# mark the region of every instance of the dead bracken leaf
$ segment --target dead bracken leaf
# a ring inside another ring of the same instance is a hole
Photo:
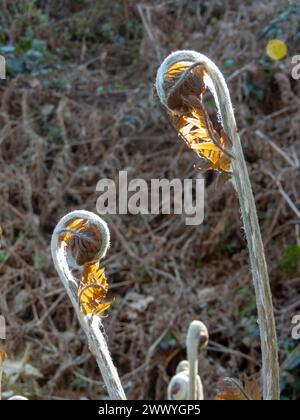
[[[83,273],[78,290],[78,294],[80,309],[85,315],[89,314],[96,315],[100,315],[107,309],[112,305],[112,301],[106,302],[104,301],[106,297],[108,288],[108,284],[105,275],[104,271],[104,267],[100,267],[100,261],[95,263],[87,264],[84,265]]]
[[[4,373],[10,383],[15,383],[16,381],[19,377],[21,372],[23,376],[26,376],[34,378],[41,378],[44,376],[43,375],[40,370],[35,367],[31,364],[29,363],[25,363],[24,365],[24,361],[23,359],[17,360],[11,360],[7,359],[5,362],[4,367]]]
[[[217,385],[218,393],[215,399],[218,400],[249,400],[249,399],[242,386],[237,380],[230,378],[223,378]]]
[[[260,391],[259,386],[255,378],[250,381],[246,376],[244,379],[244,387],[238,380],[231,378],[225,378],[220,381],[217,385],[218,392],[215,400],[261,400],[261,395]]]
[[[129,292],[127,296],[127,306],[134,311],[140,312],[141,313],[145,312],[150,304],[154,302],[155,300],[153,296],[148,296],[136,293],[137,292]]]
[[[244,378],[244,386],[246,394],[250,396],[252,400],[261,400],[261,394],[259,385],[255,377],[251,381],[246,375]]]
[[[0,363],[3,363],[5,360],[7,356],[6,352],[1,348],[0,349]]]

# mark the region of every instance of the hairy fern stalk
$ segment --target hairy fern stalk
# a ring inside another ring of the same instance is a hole
[[[109,231],[105,222],[98,216],[93,213],[82,210],[76,210],[63,217],[58,223],[52,235],[51,248],[52,256],[55,267],[71,301],[80,323],[88,339],[89,347],[95,357],[108,391],[110,398],[114,400],[125,400],[126,397],[119,378],[117,370],[112,361],[104,335],[101,317],[103,313],[111,304],[106,298],[108,284],[103,269],[100,264],[100,260],[105,256],[109,245]]]
[[[187,360],[183,360],[177,365],[176,374],[172,377],[168,387],[168,400],[204,400],[204,395],[203,386],[199,370],[198,363],[199,350],[204,349],[208,344],[209,337],[207,328],[201,321],[195,320],[190,323],[186,339]]]
[[[227,179],[231,179],[235,187],[239,201],[249,252],[254,286],[255,290],[261,341],[263,395],[265,400],[279,400],[279,376],[278,349],[272,298],[264,249],[258,219],[256,207],[249,176],[237,128],[228,88],[224,78],[217,66],[204,55],[193,51],[178,51],[165,58],[158,71],[156,82],[156,89],[162,103],[168,110],[169,115],[181,137],[185,140],[189,148],[196,152],[203,162],[203,168],[217,170]],[[210,119],[203,103],[203,96],[207,89],[212,93],[218,111],[221,128],[215,126]]]

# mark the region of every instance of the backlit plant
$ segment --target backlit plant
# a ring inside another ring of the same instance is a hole
[[[203,169],[215,169],[231,179],[238,196],[249,252],[256,298],[261,340],[263,396],[266,400],[279,399],[279,378],[278,349],[272,298],[267,267],[256,207],[249,176],[237,128],[229,92],[225,79],[216,65],[204,55],[193,51],[177,51],[166,58],[158,69],[156,81],[156,89],[161,102],[166,108],[179,134],[185,141],[190,148],[196,152],[203,162]],[[204,104],[204,95],[207,91],[211,92],[214,98],[220,127],[216,127],[209,117]]]
[[[106,297],[108,285],[101,262],[105,256],[109,246],[110,234],[106,223],[98,216],[88,211],[78,210],[68,214],[59,221],[52,235],[51,250],[54,264],[72,303],[81,325],[87,336],[90,350],[95,356],[104,381],[111,399],[126,399],[117,371],[113,363],[103,333],[102,319],[103,313],[111,305],[111,301],[106,301]]]

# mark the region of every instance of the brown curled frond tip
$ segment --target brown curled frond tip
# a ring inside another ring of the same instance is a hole
[[[98,259],[101,246],[101,239],[102,241],[101,233],[98,228],[95,224],[91,224],[88,220],[84,219],[73,219],[65,225],[65,228],[62,232],[60,236],[60,241],[64,241],[67,245],[70,252],[73,258],[77,265],[82,266],[86,263]]]
[[[230,143],[224,131],[216,128],[213,124],[203,104],[203,96],[207,90],[204,80],[205,76],[204,70],[198,65],[193,65],[193,63],[184,61],[178,62],[170,66],[164,77],[164,86],[170,118],[178,133],[184,140],[189,148],[196,152],[203,162],[202,169],[211,170],[216,170],[230,175],[230,169],[231,159],[229,149]]]

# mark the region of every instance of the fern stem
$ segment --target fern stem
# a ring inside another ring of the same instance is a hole
[[[280,396],[279,391],[279,375],[278,348],[272,297],[265,255],[257,213],[255,201],[250,181],[249,175],[237,129],[228,87],[222,74],[216,65],[204,55],[193,51],[177,51],[166,58],[158,70],[156,82],[157,91],[162,103],[168,108],[167,99],[164,90],[164,77],[169,67],[177,62],[190,62],[192,66],[198,65],[203,69],[208,78],[205,82],[213,95],[222,121],[223,128],[232,144],[232,153],[234,157],[231,164],[233,182],[236,190],[240,205],[243,223],[249,251],[253,282],[255,290],[261,341],[263,395],[265,400],[278,400]],[[187,77],[184,73],[182,78]]]
[[[247,168],[239,137],[236,133],[233,145],[233,151],[236,158],[232,163],[232,170],[235,182],[235,186],[239,200],[249,252],[252,271],[252,276],[255,290],[261,341],[262,363],[263,395],[265,400],[277,400],[280,398],[279,385],[279,374],[278,349],[275,320],[269,279],[265,255],[254,198]]]
[[[6,353],[0,347],[0,402],[2,398],[2,378],[5,358],[6,358]]]
[[[204,400],[203,387],[201,379],[199,372],[198,364],[199,350],[207,346],[208,340],[208,334],[207,329],[204,324],[200,321],[195,320],[191,322],[188,330],[186,342],[187,354],[189,365],[189,372],[188,395],[188,400]]]
[[[58,223],[53,233],[51,243],[51,251],[54,264],[58,274],[66,290],[76,313],[81,326],[87,337],[90,350],[94,355],[106,386],[109,396],[113,400],[125,400],[126,397],[119,378],[117,370],[112,361],[105,338],[103,334],[103,327],[100,317],[96,315],[83,315],[79,309],[77,294],[77,281],[74,277],[70,269],[68,262],[66,244],[59,241],[59,236],[64,230],[67,223],[76,218],[90,221],[97,226],[100,230],[103,238],[107,238],[108,234],[106,224],[97,216],[91,212],[83,211],[73,211],[61,219]],[[104,254],[107,249],[107,244],[103,249]]]

